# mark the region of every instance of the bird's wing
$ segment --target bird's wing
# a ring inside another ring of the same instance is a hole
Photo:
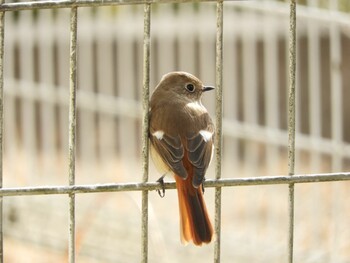
[[[214,141],[214,125],[210,122],[206,128],[207,129],[202,129],[197,133],[187,139],[186,149],[188,152],[188,160],[192,163],[194,167],[193,186],[197,187],[203,182],[206,170],[210,163],[212,157]]]
[[[165,164],[176,174],[183,178],[187,178],[187,174],[186,170],[183,165],[182,160],[184,156],[184,148],[181,141],[180,136],[171,136],[167,134],[162,131],[154,131],[151,127],[150,132],[150,140],[152,144],[156,151],[162,159]]]

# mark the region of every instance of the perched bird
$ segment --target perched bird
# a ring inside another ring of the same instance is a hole
[[[204,86],[200,80],[191,74],[184,72],[172,72],[163,76],[152,95],[150,103],[150,129],[149,133],[151,145],[151,155],[156,167],[164,174],[171,172],[175,178],[179,204],[181,241],[185,244],[191,241],[196,245],[201,245],[204,243],[209,243],[213,237],[213,228],[209,218],[203,195],[204,189],[202,185],[205,179],[205,174],[212,158],[214,146],[214,125],[206,109],[201,102],[202,93],[215,89],[210,86]],[[159,179],[163,181],[164,176]]]

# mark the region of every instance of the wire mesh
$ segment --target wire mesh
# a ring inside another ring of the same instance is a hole
[[[159,183],[148,182],[148,121],[150,74],[150,62],[151,8],[153,3],[164,3],[175,2],[169,0],[141,1],[137,0],[123,1],[93,1],[44,1],[9,3],[1,3],[0,10],[0,113],[1,117],[0,124],[0,197],[0,216],[3,217],[2,210],[2,200],[4,196],[53,195],[53,194],[68,195],[69,199],[69,262],[75,262],[75,194],[126,191],[142,191],[141,256],[143,262],[148,262],[148,191],[160,189]],[[77,20],[78,7],[110,5],[131,5],[133,4],[144,4],[143,72],[143,89],[142,98],[143,106],[142,129],[142,176],[141,183],[94,184],[84,185],[75,184],[75,164],[76,102],[77,78],[76,74],[77,66],[76,46],[78,25]],[[58,8],[71,8],[71,18],[70,31],[71,35],[70,64],[70,84],[69,139],[69,186],[50,186],[2,188],[3,103],[3,61],[4,39],[4,14],[8,11],[39,9],[45,9]],[[270,176],[242,178],[221,178],[222,117],[223,79],[223,7],[224,1],[217,1],[216,70],[216,156],[215,179],[205,181],[205,187],[215,187],[215,222],[216,238],[214,248],[214,262],[220,262],[221,222],[221,188],[237,186],[289,184],[289,218],[288,241],[288,261],[293,263],[294,203],[294,184],[350,180],[350,173],[312,174],[295,174],[295,109],[296,53],[296,0],[290,0],[290,48],[289,107],[288,168],[288,176]],[[3,256],[2,221],[0,220],[0,250],[1,262]],[[338,70],[333,72],[333,81],[335,86],[339,86]],[[337,50],[332,50],[332,57],[335,63],[339,63],[339,55]],[[165,189],[175,189],[175,182],[165,183]],[[334,140],[337,144],[341,135],[338,131],[334,131]],[[339,89],[335,89],[333,97],[339,99]],[[340,37],[333,33],[331,40],[336,41]],[[339,108],[334,111],[334,115],[339,117]],[[191,1],[176,1],[180,3]]]

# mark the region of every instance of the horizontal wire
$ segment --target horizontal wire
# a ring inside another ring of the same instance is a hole
[[[0,5],[0,11],[12,11],[21,10],[42,9],[61,8],[84,7],[104,6],[117,5],[132,5],[145,4],[168,3],[182,3],[193,2],[193,0],[146,0],[148,1],[140,0],[75,0],[77,1],[71,0],[66,0],[50,1],[44,0],[46,1],[33,1],[23,2],[5,3]],[[216,0],[196,0],[196,2],[216,2]],[[239,0],[224,0],[227,1],[241,1]]]
[[[64,186],[46,186],[24,187],[2,188],[0,190],[0,196],[15,196],[38,195],[71,194],[88,193],[111,192],[136,191],[143,191],[147,190],[149,191],[162,189],[162,185],[157,182],[145,182],[143,183],[117,183],[95,184]],[[251,186],[262,185],[298,184],[299,183],[313,183],[326,182],[345,181],[350,180],[350,172],[342,172],[340,173],[306,174],[302,174],[291,176],[267,176],[255,177],[239,178],[209,179],[205,181],[204,186],[208,188],[217,187]],[[164,189],[175,189],[175,182],[164,182]]]
[[[139,5],[147,3],[153,4],[160,3],[158,4],[173,3],[186,3],[193,2],[193,0],[137,0],[63,0],[37,0],[39,1],[16,2],[0,4],[0,11],[15,11],[22,10],[45,9],[61,8],[84,7],[112,6],[123,5]],[[333,11],[299,5],[297,17],[299,18],[310,19],[326,23],[332,22],[341,26],[348,32],[350,21],[349,15],[338,11]],[[222,0],[225,2],[235,2],[236,7],[282,15],[287,17],[289,13],[288,5],[285,3],[276,3],[272,2],[267,5],[262,5],[256,4],[256,1],[228,0]],[[216,0],[197,0],[194,2],[216,2]]]

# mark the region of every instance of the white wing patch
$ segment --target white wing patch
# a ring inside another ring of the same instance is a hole
[[[203,138],[205,142],[207,142],[211,140],[213,135],[213,133],[205,130],[200,130],[199,132]]]
[[[155,131],[152,135],[158,139],[158,140],[162,140],[164,135],[164,131],[160,130],[156,131]]]

